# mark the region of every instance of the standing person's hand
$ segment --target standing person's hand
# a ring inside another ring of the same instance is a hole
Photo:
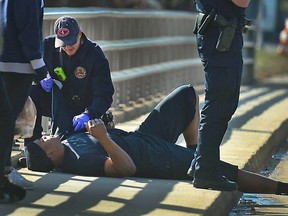
[[[53,80],[49,74],[47,74],[46,78],[42,79],[40,82],[41,86],[46,92],[50,92],[52,88],[53,84]]]
[[[74,131],[77,132],[85,128],[85,123],[87,123],[90,119],[89,115],[85,113],[82,113],[82,114],[75,116],[74,117],[72,121],[73,121],[73,123]]]

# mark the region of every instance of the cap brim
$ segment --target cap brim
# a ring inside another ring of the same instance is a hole
[[[77,37],[72,39],[66,40],[62,40],[56,37],[55,40],[55,48],[64,47],[62,46],[67,46],[67,45],[69,46],[74,45],[77,41]]]
[[[53,162],[52,162],[50,158],[48,158],[46,154],[42,148],[38,145],[35,143],[31,143],[26,146],[27,148],[27,167],[28,169],[33,171],[48,172],[52,171],[54,168]]]

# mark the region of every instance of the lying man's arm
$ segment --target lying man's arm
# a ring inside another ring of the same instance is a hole
[[[108,154],[110,158],[109,158],[105,161],[105,165],[104,170],[106,176],[115,177],[122,177],[129,176],[133,175],[136,171],[136,167],[134,163],[128,154],[120,147],[107,135],[107,131],[105,126],[101,119],[96,119],[94,120],[90,120],[86,126],[88,132],[99,141],[104,148]]]
[[[246,8],[249,4],[250,2],[250,0],[231,0],[234,4],[240,7]]]

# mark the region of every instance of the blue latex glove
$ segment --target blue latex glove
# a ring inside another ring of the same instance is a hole
[[[77,132],[85,128],[85,123],[84,125],[85,121],[87,123],[90,119],[89,115],[84,113],[81,114],[76,116],[74,116],[74,117],[72,121],[73,121],[73,123],[74,131]]]
[[[46,78],[41,80],[40,83],[42,87],[46,92],[50,92],[52,88],[53,84],[53,80],[49,74],[47,74]]]

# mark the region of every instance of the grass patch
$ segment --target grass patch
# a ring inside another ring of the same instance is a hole
[[[256,80],[260,80],[271,77],[279,75],[287,74],[288,76],[288,58],[287,56],[283,56],[277,53],[275,48],[263,48],[261,49],[256,49],[255,58],[255,78]]]

